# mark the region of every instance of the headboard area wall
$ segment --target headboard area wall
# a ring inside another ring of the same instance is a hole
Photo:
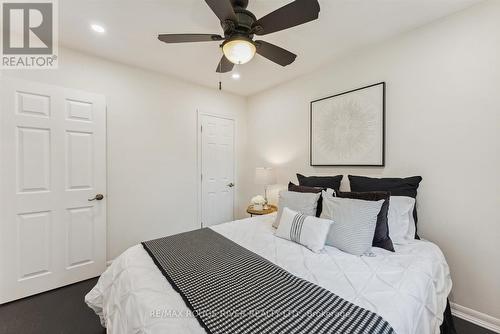
[[[500,140],[499,85],[500,69],[498,63],[500,48],[495,31],[500,31],[500,3],[491,0],[386,42],[339,59],[315,72],[249,98],[247,118],[247,153],[244,163],[247,167],[243,197],[249,198],[261,189],[252,183],[253,169],[258,166],[271,166],[276,169],[279,183],[285,185],[290,181],[296,182],[296,172],[308,175],[327,175],[348,174],[381,177],[402,177],[421,175],[423,179],[419,189],[419,235],[438,244],[445,254],[450,265],[454,285],[451,300],[455,304],[475,311],[500,323],[500,305],[497,298],[500,294],[500,267],[496,265],[500,251],[500,219],[497,212],[500,205]],[[310,167],[310,102],[378,82],[386,82],[386,128],[385,167]],[[344,177],[341,190],[349,190],[348,178]]]

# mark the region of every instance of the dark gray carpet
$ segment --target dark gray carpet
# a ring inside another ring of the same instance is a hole
[[[92,279],[72,285],[27,298],[0,306],[0,334],[105,334],[106,330],[101,327],[98,317],[88,308],[84,302],[84,296],[95,284],[98,279]],[[458,318],[454,318],[456,327],[458,334],[495,334],[485,329]]]
[[[457,334],[495,334],[495,333],[491,331],[481,327],[475,325],[462,319],[455,317],[454,318],[454,322],[457,330]]]
[[[101,326],[98,318],[95,314],[84,302],[84,295],[91,290],[96,283],[98,279],[92,279],[68,286],[30,297],[16,301],[0,306],[0,334],[105,334],[106,330]]]

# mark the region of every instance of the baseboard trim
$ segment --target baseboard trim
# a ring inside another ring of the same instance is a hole
[[[480,312],[463,306],[455,303],[450,303],[451,309],[452,314],[457,317],[489,330],[500,334],[500,319],[496,318]]]

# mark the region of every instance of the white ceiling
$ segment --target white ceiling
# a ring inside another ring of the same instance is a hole
[[[218,20],[203,0],[63,0],[58,2],[60,7],[60,43],[65,46],[116,61],[164,73],[209,87],[217,87],[219,77],[214,71],[222,55],[217,42],[178,44],[165,44],[156,39],[158,33],[222,33]],[[361,47],[376,43],[415,28],[479,2],[481,0],[319,0],[321,7],[319,20],[286,30],[261,37],[262,39],[292,51],[299,56],[291,66],[281,67],[257,55],[250,63],[240,66],[239,70],[242,76],[240,80],[232,80],[228,74],[222,76],[224,90],[247,96],[311,71],[332,60]],[[292,0],[251,0],[248,8],[259,18]],[[107,30],[105,34],[100,35],[90,30],[90,23],[102,24]]]

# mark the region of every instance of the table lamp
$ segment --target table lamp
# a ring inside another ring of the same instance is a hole
[[[257,167],[255,170],[255,183],[258,185],[262,185],[264,186],[265,194],[266,206],[267,204],[267,189],[269,185],[276,184],[277,180],[275,172],[273,168],[267,167]]]

